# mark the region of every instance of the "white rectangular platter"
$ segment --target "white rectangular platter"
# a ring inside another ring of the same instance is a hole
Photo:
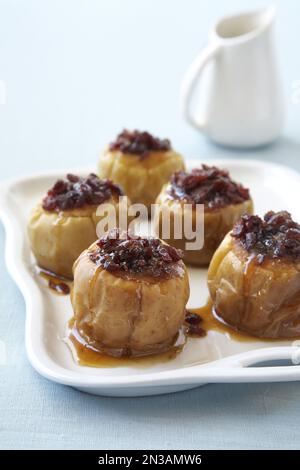
[[[299,342],[285,341],[273,342],[255,341],[237,341],[226,332],[210,331],[205,338],[189,338],[182,352],[172,360],[160,363],[154,362],[142,367],[138,365],[106,368],[85,367],[77,364],[63,339],[66,333],[66,325],[72,314],[69,296],[59,296],[52,293],[35,272],[34,263],[26,233],[26,222],[30,210],[42,197],[55,180],[69,172],[87,175],[90,169],[84,168],[55,172],[20,178],[3,184],[0,193],[0,215],[6,230],[5,258],[9,272],[21,290],[26,302],[26,324],[25,339],[28,358],[34,368],[47,379],[74,387],[83,391],[99,395],[116,396],[136,396],[160,394],[193,388],[207,383],[220,382],[251,382],[300,380]],[[228,159],[205,162],[228,169],[234,179],[249,187],[255,203],[255,213],[262,215],[269,210],[287,210],[291,212],[296,221],[300,221],[299,193],[300,189],[300,174],[291,169],[280,165],[248,160]],[[206,282],[206,269],[189,268],[191,291],[188,308],[195,308],[205,304],[208,297]],[[199,166],[200,160],[188,161],[188,167]],[[278,365],[278,361],[284,361],[284,365]]]

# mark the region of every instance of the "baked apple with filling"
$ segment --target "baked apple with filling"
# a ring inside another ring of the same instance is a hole
[[[300,225],[294,221],[288,212],[283,211],[277,213],[269,212],[262,218],[252,215],[245,215],[237,222],[232,231],[225,238],[212,259],[208,273],[208,286],[216,314],[228,324],[239,330],[261,338],[286,338],[300,336]]]
[[[82,251],[97,239],[96,227],[101,218],[96,213],[98,206],[103,203],[112,203],[118,212],[119,206],[119,196],[123,195],[121,188],[109,180],[101,180],[94,174],[90,174],[86,179],[69,173],[65,179],[59,179],[47,193],[43,200],[33,209],[28,222],[28,233],[33,253],[39,266],[60,276],[72,278],[72,265]]]
[[[148,209],[155,200],[161,189],[163,184],[167,182],[172,174],[176,171],[184,169],[184,164],[182,156],[173,150],[169,139],[160,139],[147,132],[141,132],[137,130],[131,131],[125,130],[117,136],[116,140],[109,145],[100,156],[99,165],[99,176],[102,178],[110,178],[121,186],[130,199],[132,203],[140,203],[146,205]]]
[[[189,297],[189,282],[186,268],[182,260],[182,253],[155,238],[139,237],[114,229],[94,243],[80,255],[74,265],[74,286],[71,296],[76,328],[79,334],[90,347],[114,356],[141,356],[166,351],[174,345],[185,318],[185,307]]]
[[[208,166],[203,164],[200,168],[196,168],[188,172],[181,171],[177,172],[171,177],[171,181],[165,185],[157,199],[158,209],[156,220],[156,233],[163,239],[162,226],[162,216],[170,216],[170,238],[164,240],[173,246],[183,250],[185,262],[195,265],[208,265],[215,251],[227,233],[243,213],[253,213],[253,204],[248,189],[232,180],[227,170],[220,169],[214,166]],[[203,246],[200,250],[186,249],[186,243],[192,240],[187,240],[184,236],[179,239],[175,239],[174,222],[176,217],[184,217],[185,212],[184,205],[189,203],[192,207],[191,217],[193,230],[197,231],[196,216],[196,205],[201,203],[204,207],[204,228]]]

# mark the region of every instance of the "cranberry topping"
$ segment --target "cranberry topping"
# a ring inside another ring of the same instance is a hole
[[[234,227],[231,236],[240,241],[243,247],[249,252],[257,255],[257,262],[262,263],[266,257],[271,259],[280,258],[286,258],[295,261],[300,261],[300,225],[293,221],[291,214],[286,211],[275,212],[271,211],[266,213],[263,220],[258,216],[244,214]]]
[[[187,334],[191,335],[192,336],[197,336],[202,337],[206,335],[206,331],[199,325],[202,321],[202,319],[198,314],[189,312],[190,311],[186,311],[185,320],[186,325],[187,323]]]
[[[146,132],[142,132],[137,130],[131,131],[125,129],[117,136],[116,140],[109,145],[110,150],[118,150],[124,153],[133,154],[137,154],[142,158],[146,158],[151,152],[160,151],[167,151],[171,149],[171,145],[169,139],[160,139],[151,135],[150,133]]]
[[[51,279],[49,279],[48,285],[50,286],[48,287],[60,294],[66,295],[70,293],[70,288],[66,283],[62,282],[57,282]]]
[[[98,205],[109,199],[114,195],[123,195],[121,188],[110,180],[100,180],[96,175],[91,173],[87,178],[80,177],[72,174],[67,174],[66,179],[62,180],[62,179],[57,180],[53,187],[48,191],[46,197],[43,199],[42,206],[44,210],[51,211],[70,210],[82,207],[85,205]]]
[[[203,204],[210,209],[220,208],[232,204],[237,204],[249,199],[249,190],[245,188],[241,185],[232,181],[227,170],[222,170],[213,166],[211,167],[203,164],[201,168],[194,169],[189,172],[180,171],[175,173],[171,179],[171,186],[169,190],[170,195],[175,199],[183,199],[192,204]]]
[[[157,278],[162,277],[169,277],[175,273],[174,264],[183,258],[182,250],[178,250],[168,245],[163,244],[158,238],[148,237],[150,238],[135,236],[127,232],[122,232],[115,228],[97,241],[98,249],[89,254],[91,260],[98,265],[102,266],[103,268],[112,273],[117,272],[134,273]]]

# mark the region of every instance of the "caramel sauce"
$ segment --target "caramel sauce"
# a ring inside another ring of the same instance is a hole
[[[169,351],[151,355],[139,357],[114,357],[99,351],[86,343],[77,330],[74,317],[69,321],[67,334],[64,340],[70,349],[75,362],[82,366],[102,368],[123,367],[138,367],[143,368],[152,366],[173,360],[183,349],[186,339],[184,333],[180,332],[174,345]]]
[[[203,306],[199,308],[193,309],[189,309],[189,312],[197,314],[200,316],[202,320],[200,324],[203,329],[207,332],[212,331],[216,331],[223,334],[227,335],[231,339],[238,341],[257,341],[257,338],[242,332],[237,331],[224,322],[223,320],[219,318],[214,310],[212,302],[210,298],[207,303]]]
[[[95,349],[90,345],[86,343],[77,330],[74,317],[69,322],[66,337],[63,339],[70,349],[75,362],[82,366],[102,368],[121,367],[138,367],[143,368],[170,361],[174,359],[183,350],[187,337],[197,337],[200,339],[203,337],[193,334],[185,334],[181,332],[176,342],[172,348],[166,352],[140,357],[116,357],[106,354]],[[212,301],[210,299],[206,305],[196,309],[189,309],[188,312],[199,315],[201,319],[200,325],[204,333],[211,331],[216,331],[220,333],[225,334],[231,339],[238,341],[257,341],[257,338],[235,330],[218,318],[213,309]]]
[[[203,331],[204,335],[190,334],[182,331],[179,335],[177,341],[171,349],[165,352],[141,357],[114,357],[99,351],[95,349],[90,345],[86,343],[77,330],[74,317],[69,321],[67,334],[64,340],[70,349],[75,362],[82,366],[102,368],[123,367],[137,367],[144,368],[153,366],[173,360],[183,349],[186,343],[187,337],[202,339],[203,336],[210,331],[215,331],[227,336],[231,340],[242,342],[253,342],[258,341],[273,342],[281,339],[258,338],[246,333],[236,330],[221,319],[214,310],[211,299],[209,299],[206,305],[195,309],[189,309],[188,313],[199,315],[201,319],[199,325]]]
[[[193,309],[187,309],[191,313],[198,314],[202,320],[200,325],[203,330],[207,332],[211,331],[215,331],[221,333],[225,335],[230,339],[241,342],[258,342],[256,341],[271,342],[281,341],[285,338],[262,338],[256,337],[245,332],[240,331],[235,329],[218,316],[214,309],[213,304],[210,298],[207,303],[203,306],[199,308]]]
[[[37,272],[42,279],[45,280],[49,288],[59,295],[68,295],[70,292],[71,284],[72,282],[68,279],[62,276],[59,276],[49,271],[42,268],[37,267]]]

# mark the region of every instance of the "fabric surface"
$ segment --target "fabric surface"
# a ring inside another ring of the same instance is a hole
[[[278,1],[278,48],[286,97],[287,119],[283,136],[272,146],[254,151],[240,152],[216,147],[186,125],[179,112],[178,93],[181,78],[186,68],[205,42],[210,24],[224,14],[265,5],[265,1],[249,0],[245,1],[193,0],[145,0],[77,1],[0,0],[0,81],[5,82],[6,100],[0,104],[0,179],[51,169],[96,165],[98,151],[124,127],[147,129],[162,137],[170,137],[175,147],[187,157],[206,158],[215,157],[252,158],[281,162],[300,170],[300,105],[293,98],[293,91],[300,79],[300,55],[295,53],[299,38],[299,20],[300,6],[297,0]],[[24,346],[24,304],[21,294],[7,273],[3,258],[4,230],[0,225],[0,351],[0,436],[0,448],[130,449],[272,448],[296,449],[300,442],[300,410],[299,405],[300,383],[210,385],[185,392],[157,397],[133,398],[107,398],[90,396],[43,379],[28,364]],[[2,358],[5,347],[6,361]]]

